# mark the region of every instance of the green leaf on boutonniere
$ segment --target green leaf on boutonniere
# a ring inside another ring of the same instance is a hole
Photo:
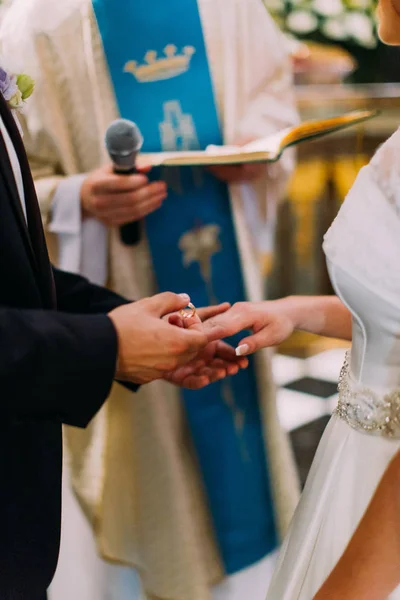
[[[24,101],[29,98],[32,94],[34,90],[35,84],[33,79],[29,75],[21,74],[17,76],[17,85],[21,93],[22,99]]]

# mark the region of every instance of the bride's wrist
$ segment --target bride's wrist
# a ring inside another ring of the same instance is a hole
[[[275,301],[276,308],[287,317],[290,321],[292,325],[294,330],[299,330],[303,329],[306,319],[306,315],[299,297],[293,296],[288,296]]]

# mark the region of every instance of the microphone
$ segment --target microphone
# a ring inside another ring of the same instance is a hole
[[[129,175],[137,172],[135,167],[137,156],[143,145],[143,138],[139,129],[135,123],[125,119],[118,119],[110,124],[105,135],[105,145],[114,167],[115,174]],[[136,221],[137,222],[127,223],[120,228],[120,234],[122,242],[127,245],[136,245],[140,240],[141,236],[140,223]]]

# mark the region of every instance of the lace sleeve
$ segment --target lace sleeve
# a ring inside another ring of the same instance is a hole
[[[400,215],[400,129],[398,129],[378,150],[372,159],[370,164],[375,181],[387,199],[393,206],[397,213]]]

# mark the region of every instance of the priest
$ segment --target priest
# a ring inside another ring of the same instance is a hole
[[[271,134],[296,123],[290,63],[283,39],[260,0],[164,0],[125,2],[106,0],[15,0],[2,26],[1,41],[5,55],[21,57],[37,83],[34,99],[25,109],[25,141],[29,152],[44,221],[58,265],[107,285],[124,296],[140,298],[165,289],[186,290],[197,305],[263,299],[262,262],[271,254],[277,206],[294,163],[290,152],[276,165],[225,167],[203,170],[187,168],[170,172],[144,169],[128,177],[114,175],[104,148],[104,132],[111,121],[120,116],[137,122],[144,137],[143,152],[204,149],[209,144],[239,144]],[[205,392],[178,392],[163,382],[154,382],[131,400],[130,393],[116,383],[109,402],[86,432],[67,430],[70,481],[90,530],[66,487],[64,543],[54,598],[128,599],[134,597],[137,573],[146,598],[153,600],[264,600],[276,549],[292,515],[298,496],[297,479],[289,444],[278,420],[268,351],[252,359],[249,369],[227,383],[217,383]],[[79,554],[82,577],[69,577],[69,564]],[[92,532],[104,563],[95,559]]]

